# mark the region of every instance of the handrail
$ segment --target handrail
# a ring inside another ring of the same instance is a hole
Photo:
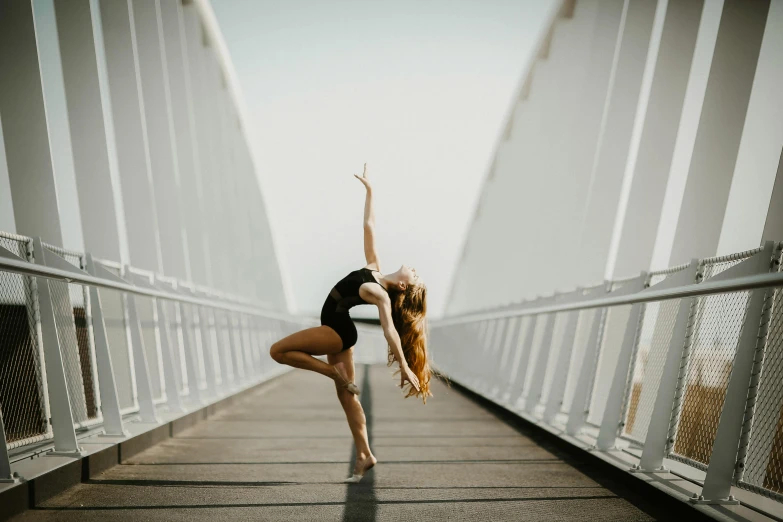
[[[287,320],[292,316],[249,305],[233,302],[213,300],[172,292],[140,287],[129,283],[123,283],[94,276],[84,273],[78,273],[31,263],[20,259],[14,259],[7,257],[0,257],[0,270],[17,273],[30,276],[61,280],[68,282],[93,286],[126,292],[142,296],[158,298],[182,302],[189,304],[263,316],[274,319]]]
[[[596,298],[565,303],[548,305],[531,308],[524,308],[491,312],[480,312],[446,318],[433,322],[432,327],[439,327],[468,322],[474,322],[491,319],[497,319],[598,308],[666,300],[762,288],[783,286],[783,272],[747,276],[719,281],[709,281],[655,291],[654,287],[629,295]]]

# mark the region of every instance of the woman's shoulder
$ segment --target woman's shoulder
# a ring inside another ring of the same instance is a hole
[[[380,272],[380,268],[377,262],[373,262],[368,264],[361,269],[365,269],[373,271],[377,271]]]

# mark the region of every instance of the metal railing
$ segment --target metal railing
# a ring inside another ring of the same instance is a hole
[[[783,502],[783,273],[780,262],[783,243],[767,242],[758,249],[729,256],[691,261],[689,264],[538,299],[508,307],[446,318],[431,325],[431,347],[437,369],[454,381],[571,441],[577,440],[599,452],[622,448],[637,459],[630,472],[667,472],[673,460],[702,472],[702,493],[690,499],[695,503],[730,504],[739,502],[731,492],[734,486]]]
[[[272,342],[294,331],[318,324],[316,320],[270,310],[264,305],[110,261],[95,259],[89,254],[68,251],[32,238],[0,232],[0,431],[0,482],[16,482],[10,462],[25,455],[28,445],[49,441],[50,454],[81,455],[78,439],[100,432],[110,435],[127,435],[127,422],[160,423],[160,412],[185,413],[257,384],[291,368],[275,363],[268,354]],[[378,329],[359,327],[362,349],[357,351],[357,362],[372,363],[386,361],[386,344]]]

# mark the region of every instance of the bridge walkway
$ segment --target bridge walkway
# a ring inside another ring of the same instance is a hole
[[[508,424],[456,388],[438,381],[426,406],[411,398],[404,401],[389,368],[382,366],[357,366],[357,381],[366,413],[372,448],[380,462],[359,485],[343,484],[352,467],[352,438],[330,380],[298,369],[260,386],[235,404],[191,428],[54,497],[12,520],[168,520],[172,521],[219,520],[475,520],[554,520],[627,521],[664,520],[652,503],[623,491],[623,485],[586,468],[581,461]]]

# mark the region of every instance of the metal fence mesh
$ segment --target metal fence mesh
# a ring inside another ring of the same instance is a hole
[[[622,436],[639,443],[643,443],[646,437],[666,359],[673,333],[680,301],[679,299],[660,302],[651,302],[644,305],[641,326],[637,340],[637,350],[633,369],[629,401]],[[664,274],[652,274],[650,282],[652,287],[668,277]]]
[[[34,279],[18,274],[0,271],[0,411],[3,417],[7,447],[12,448],[51,437],[51,428],[48,422],[48,409],[45,392],[45,377],[37,327],[37,297],[34,292]],[[29,241],[0,236],[0,245],[25,260],[30,259],[31,245]]]
[[[100,421],[99,401],[93,339],[91,333],[92,324],[90,310],[89,291],[87,287],[78,284],[49,280],[49,286],[52,296],[58,333],[71,406],[75,425],[86,426]],[[83,254],[67,251],[51,245],[44,245],[49,251],[47,255],[58,255],[78,269],[85,269]]]
[[[783,502],[783,288],[779,287],[773,291],[772,303],[769,318],[762,370],[760,376],[750,436],[742,475],[738,485]],[[779,265],[779,271],[783,271],[783,265]]]
[[[694,315],[687,354],[687,367],[684,381],[681,385],[679,415],[675,415],[674,445],[670,448],[671,456],[703,469],[708,466],[740,334],[745,319],[749,292],[743,291],[698,297],[694,309]],[[707,280],[741,262],[742,258],[734,258],[724,261],[705,261],[702,271],[703,279]]]

